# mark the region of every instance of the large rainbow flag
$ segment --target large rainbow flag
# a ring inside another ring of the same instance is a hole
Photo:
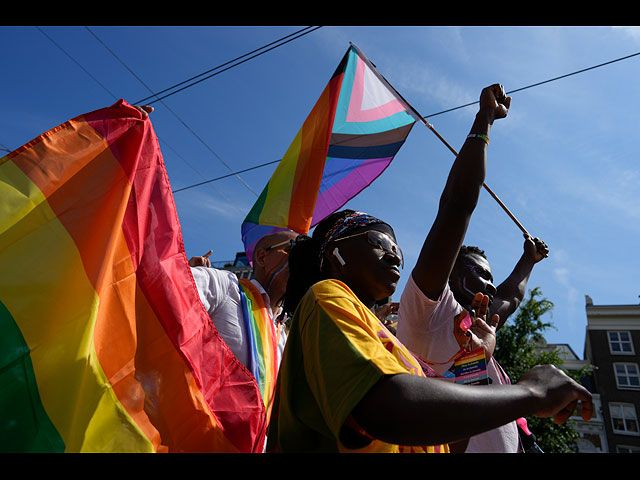
[[[300,233],[306,233],[321,220],[341,207],[374,181],[388,166],[404,142],[419,115],[402,98],[355,45],[351,44],[331,79],[242,225],[242,239],[250,261],[256,242],[265,235],[279,230],[290,229]]]
[[[0,452],[262,452],[265,432],[265,409],[255,378],[235,357],[214,328],[201,302],[185,255],[180,226],[159,146],[149,119],[144,119],[139,111],[122,100],[114,105],[73,119],[45,133],[0,160],[0,390]]]

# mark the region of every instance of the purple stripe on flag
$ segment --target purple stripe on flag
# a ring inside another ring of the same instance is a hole
[[[385,170],[390,163],[393,157],[377,159],[370,159],[362,161],[360,165],[338,181],[327,187],[324,179],[322,184],[311,224],[312,226],[341,207],[348,201],[369,185],[374,180]]]

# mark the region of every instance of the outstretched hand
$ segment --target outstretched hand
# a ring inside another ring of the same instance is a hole
[[[377,307],[376,307],[374,312],[378,319],[379,319],[386,325],[388,315],[393,315],[398,313],[399,303],[395,302],[390,302]]]
[[[594,407],[592,397],[589,391],[570,378],[560,369],[552,365],[540,365],[533,368],[523,375],[517,384],[528,388],[537,400],[538,410],[534,415],[545,418],[553,417],[556,424],[562,424],[573,415],[579,402],[581,406],[580,416],[587,422],[591,419]]]
[[[487,361],[491,358],[494,352],[496,344],[496,330],[499,320],[499,315],[495,314],[487,320],[489,301],[489,297],[478,292],[474,297],[471,306],[475,316],[471,316],[471,325],[465,333],[461,325],[461,321],[466,315],[467,311],[465,310],[454,318],[454,335],[458,343],[462,348],[470,340],[472,349],[483,347]]]
[[[396,333],[397,320],[394,320],[393,317],[389,318],[392,315],[397,315],[399,306],[399,303],[395,302],[390,302],[376,308],[374,312],[376,316],[382,323],[386,327],[393,333]]]
[[[211,267],[211,263],[208,257],[212,254],[212,250],[211,250],[204,255],[200,256],[196,256],[189,259],[189,265],[192,267],[203,266],[207,267]]]

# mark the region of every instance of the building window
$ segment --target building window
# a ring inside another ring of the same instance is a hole
[[[635,408],[633,404],[614,403],[610,403],[609,408],[612,420],[613,433],[633,435],[639,435],[638,424]]]
[[[618,355],[630,355],[634,354],[634,351],[630,333],[629,331],[609,331],[608,334],[610,349],[611,354]]]
[[[640,453],[640,447],[634,446],[630,446],[618,445],[616,448],[616,452],[619,453]]]
[[[640,375],[638,367],[638,364],[630,363],[614,363],[613,366],[617,385],[619,389],[640,389]]]

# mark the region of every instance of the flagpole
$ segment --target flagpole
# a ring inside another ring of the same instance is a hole
[[[383,75],[378,72],[377,69],[358,48],[357,46],[350,42],[350,44],[369,65],[372,69],[379,77],[395,94],[413,113],[413,117],[419,120],[433,132],[457,158],[458,154],[449,144],[421,114],[408,102],[403,97],[386,79]],[[483,181],[483,186],[502,208],[523,233],[527,237],[532,237],[528,232],[506,206],[488,186]]]
[[[483,186],[488,192],[496,201],[503,209],[519,228],[523,233],[527,237],[531,237],[528,232],[506,206],[490,188],[483,181]],[[425,117],[419,116],[422,123],[434,133],[456,157],[458,154],[449,144],[435,129],[432,124],[426,121]]]

